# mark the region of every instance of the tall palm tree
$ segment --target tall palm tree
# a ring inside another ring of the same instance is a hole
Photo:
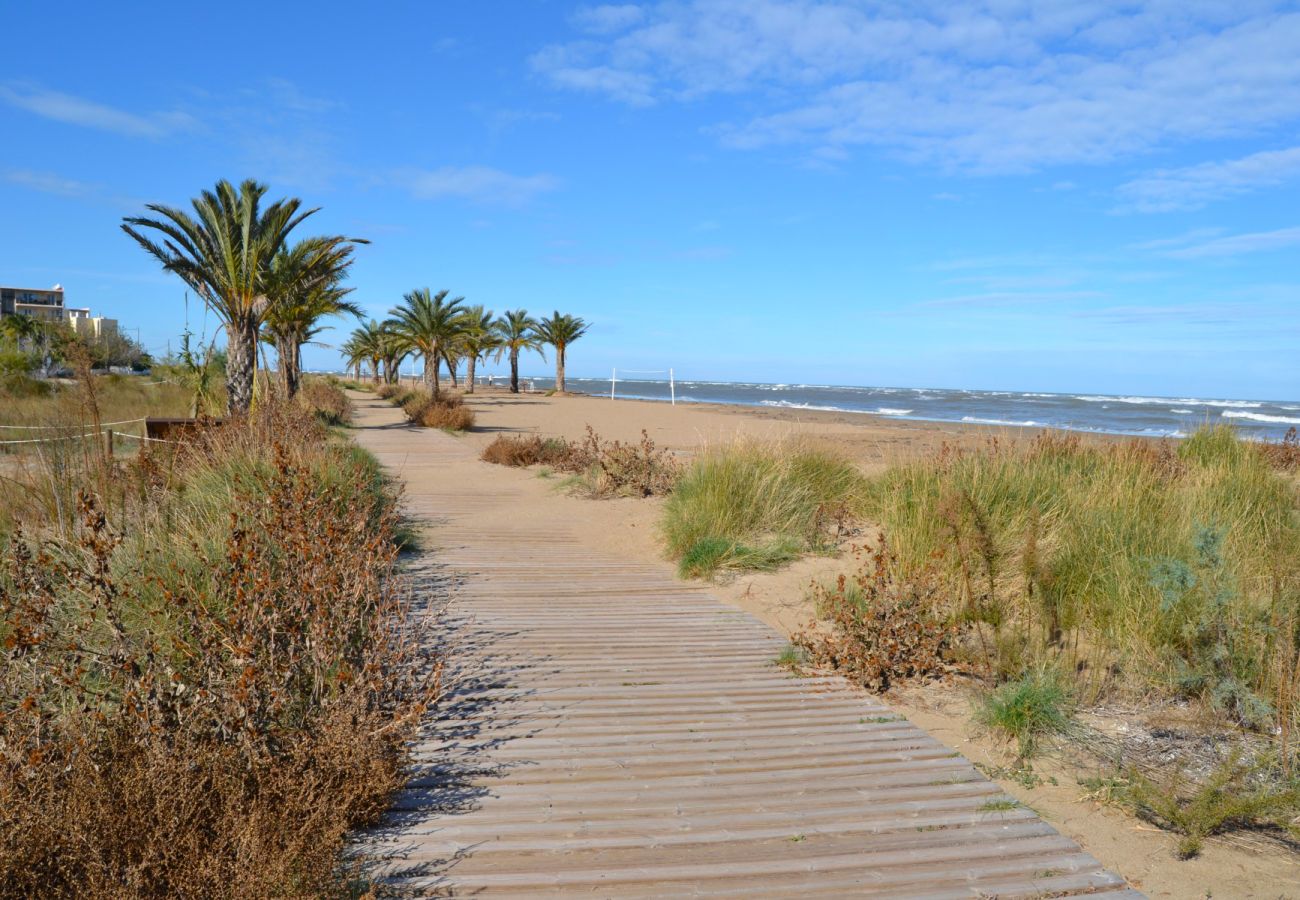
[[[439,396],[440,389],[438,368],[444,347],[454,343],[460,333],[463,296],[448,300],[447,289],[432,295],[427,287],[404,294],[403,304],[390,311],[392,331],[402,340],[410,352],[417,352],[423,357],[425,382],[430,385],[435,398]]]
[[[362,329],[356,329],[339,347],[347,369],[352,371],[354,380],[360,381],[362,364],[368,359],[357,334]]]
[[[535,350],[544,356],[542,349],[544,345],[536,330],[539,324],[523,309],[506,311],[493,325],[501,341],[497,354],[498,361],[503,354],[508,355],[511,373],[510,382],[510,393],[519,393],[519,357],[522,350]]]
[[[252,401],[258,330],[272,302],[268,292],[271,264],[295,227],[317,210],[302,210],[298,198],[283,199],[263,208],[261,201],[268,187],[249,178],[237,188],[224,179],[192,201],[193,213],[160,204],[146,205],[159,218],[125,217],[121,228],[161,263],[164,269],[181,277],[219,318],[227,334],[227,387],[229,412],[246,413]],[[161,233],[161,244],[145,236],[144,228]]]
[[[551,317],[543,318],[536,328],[536,333],[544,343],[552,345],[556,351],[556,392],[566,393],[565,371],[567,347],[586,333],[588,326],[583,319],[566,314],[561,314],[557,309]]]
[[[380,380],[380,367],[384,354],[385,326],[372,319],[369,323],[355,329],[351,334],[343,349],[349,361],[355,364],[369,363],[373,381],[377,384]]]
[[[350,314],[360,319],[363,313],[356,305],[345,299],[353,289],[340,286],[352,263],[353,244],[365,241],[350,242],[335,238],[311,238],[282,249],[272,260],[269,291],[272,301],[265,318],[262,340],[275,346],[279,360],[279,375],[283,394],[291,398],[297,394],[300,378],[302,345],[322,330],[319,321],[330,316]]]
[[[399,380],[401,363],[409,353],[407,346],[400,336],[393,332],[392,321],[385,321],[380,327],[379,341],[381,352],[381,361],[383,369],[383,378],[386,383],[395,384]]]
[[[466,308],[462,321],[463,332],[458,345],[467,361],[466,380],[466,393],[473,393],[475,388],[475,375],[477,362],[484,359],[501,346],[501,338],[494,328],[493,313],[480,305]]]

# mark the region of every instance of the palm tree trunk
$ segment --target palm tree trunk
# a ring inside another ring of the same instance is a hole
[[[295,369],[296,347],[291,337],[277,338],[276,349],[279,360],[278,374],[281,389],[285,398],[291,398],[296,395],[299,382],[298,375]]]
[[[431,352],[425,355],[424,362],[424,379],[426,384],[431,386],[432,395],[435,399],[439,397],[440,390],[438,369],[439,365],[438,355],[434,352]]]
[[[474,394],[475,382],[476,357],[472,355],[467,358],[466,385],[466,393],[470,394]]]
[[[561,394],[566,393],[565,372],[565,347],[561,345],[556,347],[556,364],[557,368],[556,381],[556,391]]]
[[[257,324],[254,318],[227,323],[227,366],[226,383],[228,398],[228,413],[233,414],[246,414],[251,407],[253,396],[253,385],[256,363]]]
[[[511,348],[509,359],[510,358],[511,375],[510,382],[510,393],[519,394],[519,376],[518,372],[519,362],[519,348]]]
[[[454,389],[458,387],[458,383],[456,371],[456,360],[452,357],[448,355],[443,355],[448,369],[451,386]]]

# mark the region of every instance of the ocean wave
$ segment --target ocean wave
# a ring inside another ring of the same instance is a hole
[[[1257,408],[1263,406],[1263,402],[1240,400],[1209,400],[1194,398],[1166,398],[1131,396],[1076,395],[1075,399],[1087,402],[1112,403],[1120,403],[1140,405],[1159,405],[1173,402],[1178,404],[1230,408]]]
[[[891,416],[904,416],[909,415],[914,411],[910,409],[902,409],[881,407],[874,410],[875,414]]]
[[[1171,413],[1185,415],[1195,414],[1195,411],[1190,409],[1174,408],[1168,410]]]
[[[1295,417],[1277,416],[1229,410],[1222,413],[1222,417],[1247,419],[1247,420],[1281,424],[1300,425],[1300,417]]]
[[[780,408],[823,411],[842,412],[850,412],[853,410],[847,410],[833,406],[815,405],[807,403],[797,403],[792,401],[780,400],[763,400],[758,404],[763,406]]]
[[[960,420],[967,423],[1024,427],[1046,427],[1046,423],[1031,420],[1021,421],[1007,420],[992,418],[986,418],[970,416],[965,416]]]

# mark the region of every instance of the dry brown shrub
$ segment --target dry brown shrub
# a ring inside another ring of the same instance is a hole
[[[297,397],[299,401],[328,424],[334,425],[345,424],[351,420],[352,408],[350,401],[344,392],[338,385],[322,379],[308,378],[301,384]]]
[[[402,392],[402,388],[395,384],[388,383],[384,383],[374,390],[376,394],[380,399],[390,399]]]
[[[873,691],[882,692],[901,679],[936,676],[949,668],[945,657],[957,638],[957,629],[943,614],[940,604],[942,593],[935,580],[901,580],[895,576],[896,561],[882,540],[860,571],[851,578],[842,575],[833,586],[813,585],[817,610],[825,622],[811,625],[793,637],[793,644],[804,650],[814,664],[832,668]]]
[[[636,444],[602,440],[590,425],[582,442],[572,442],[559,438],[542,438],[538,436],[500,436],[485,448],[481,456],[484,461],[518,467],[540,464],[579,476],[579,482],[591,496],[650,496],[670,493],[682,474],[681,466],[669,451],[657,447],[644,429],[640,441]]]
[[[1258,449],[1270,466],[1285,471],[1293,471],[1300,470],[1300,434],[1293,425],[1288,430],[1281,441],[1275,442],[1262,442],[1258,445]]]
[[[520,436],[500,435],[487,445],[480,457],[483,461],[505,466],[522,467],[539,464],[550,466],[559,470],[566,470],[574,446],[561,438],[543,438],[537,435]]]
[[[420,392],[416,392],[401,405],[411,423],[424,427],[430,427],[456,431],[466,431],[472,427],[475,419],[473,410],[465,404],[463,398],[458,394],[442,394],[436,399]]]
[[[83,492],[75,541],[40,539],[17,532],[0,559],[0,896],[301,897],[347,894],[338,858],[346,831],[375,820],[402,779],[406,743],[436,692],[439,662],[414,656],[418,634],[393,574],[393,503],[375,492],[373,474],[326,450],[319,425],[300,409],[271,406],[248,418],[204,430],[165,458],[143,457],[140,496],[117,516],[132,532],[115,530],[97,498]],[[208,499],[174,491],[175,483],[208,484],[217,472],[226,478]],[[182,526],[187,516],[220,533],[201,539]],[[224,523],[205,512],[210,500]]]
[[[585,439],[575,450],[571,463],[585,478],[592,493],[597,496],[638,496],[647,497],[671,493],[682,473],[681,466],[668,450],[657,447],[644,429],[640,441],[634,444],[617,441],[602,441],[589,425]]]

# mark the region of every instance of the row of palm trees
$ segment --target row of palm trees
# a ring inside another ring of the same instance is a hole
[[[369,242],[361,238],[327,235],[295,239],[294,231],[319,209],[304,209],[297,197],[263,204],[267,186],[249,179],[236,186],[224,179],[191,201],[193,212],[160,204],[146,205],[153,216],[125,217],[121,228],[168,271],[179,276],[217,317],[227,340],[225,373],[229,413],[247,413],[252,403],[259,342],[275,346],[282,392],[291,398],[299,390],[302,346],[323,330],[322,319],[346,313],[361,318],[363,312],[347,298],[354,288],[344,286],[357,245]],[[509,354],[512,391],[517,392],[519,353],[552,345],[556,351],[556,390],[565,391],[566,347],[587,332],[584,320],[558,312],[537,322],[520,309],[496,319],[481,306],[465,306],[463,296],[448,300],[446,290],[433,294],[426,288],[408,293],[384,323],[371,322],[354,332],[342,349],[353,368],[367,363],[393,381],[402,360],[413,353],[423,357],[425,377],[436,397],[439,391],[439,367],[445,364],[454,387],[458,362],[466,360],[467,389],[472,392],[476,364],[491,355]]]
[[[544,346],[555,348],[556,390],[564,393],[567,347],[585,334],[588,326],[583,319],[558,312],[536,321],[525,309],[511,310],[496,318],[481,305],[465,305],[464,297],[448,298],[448,290],[431,293],[427,287],[404,294],[403,303],[390,311],[390,318],[383,322],[372,321],[354,331],[341,348],[349,365],[359,375],[363,365],[369,364],[374,381],[396,382],[401,361],[414,354],[423,358],[424,380],[437,398],[441,389],[440,370],[445,366],[452,386],[456,388],[459,363],[465,362],[465,390],[473,394],[477,364],[490,358],[510,360],[510,392],[519,391],[519,358],[524,351],[536,351],[545,358]]]

